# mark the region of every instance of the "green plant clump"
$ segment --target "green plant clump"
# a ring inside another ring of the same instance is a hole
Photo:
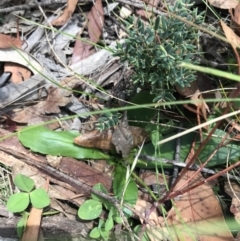
[[[148,24],[148,25],[139,19],[135,21],[134,17],[130,17],[125,23],[128,30],[128,37],[123,45],[118,42],[114,55],[119,56],[122,61],[127,61],[134,70],[133,80],[136,87],[142,87],[150,89],[151,93],[155,95],[154,102],[170,101],[175,99],[172,93],[174,92],[174,87],[176,84],[182,89],[185,87],[190,86],[190,82],[195,79],[194,70],[184,69],[177,66],[182,62],[194,62],[194,55],[196,55],[196,46],[194,45],[198,37],[198,29],[183,22],[171,16],[163,15],[157,17],[154,24]],[[173,13],[189,22],[196,24],[202,24],[203,20],[202,13],[198,13],[197,8],[190,10],[191,4],[188,3],[188,0],[178,0],[174,6],[169,6],[169,12]]]

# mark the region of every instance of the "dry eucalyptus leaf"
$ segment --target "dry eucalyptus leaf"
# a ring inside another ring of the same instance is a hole
[[[233,28],[238,35],[240,35],[240,4],[239,4],[235,7],[234,12],[234,14],[231,8],[229,11],[231,15],[232,28]]]
[[[62,14],[63,15],[61,15],[57,18],[54,20],[53,20],[51,24],[54,26],[61,26],[65,24],[70,18],[75,10],[76,6],[77,6],[78,0],[68,0],[67,6],[64,10]]]
[[[235,220],[240,224],[240,191],[240,187],[238,183],[232,182],[225,182],[224,188],[226,193],[231,197],[232,197],[232,201],[231,205],[230,210],[234,215],[235,216]]]
[[[114,131],[111,129],[102,131],[97,130],[91,131],[82,135],[79,136],[74,139],[74,143],[80,146],[91,148],[97,148],[108,151],[113,150],[115,150],[115,145],[112,141]],[[149,134],[142,128],[133,126],[129,126],[129,130],[125,130],[125,135],[128,135],[133,138],[133,145],[131,145],[131,147],[135,147],[141,145],[144,141],[148,141],[149,139]],[[120,142],[115,139],[119,139],[117,133],[121,131],[119,129],[118,132],[115,132],[115,138],[114,142],[118,142],[117,146],[118,145],[120,145]],[[123,136],[124,133],[119,134]],[[125,127],[119,127],[122,129]],[[122,149],[122,146],[118,148]],[[131,134],[128,133],[130,132]],[[124,138],[126,137],[121,137]]]
[[[131,130],[128,128],[130,127],[123,124],[121,122],[115,129],[112,135],[112,139],[111,141],[114,145],[117,152],[117,153],[121,153],[123,158],[126,158],[129,154],[131,150],[133,147],[133,136]]]
[[[174,240],[179,240],[180,236],[182,240],[191,241],[196,239],[200,241],[223,241],[229,240],[233,241],[234,239],[226,224],[221,208],[220,204],[213,191],[208,183],[204,183],[204,184],[196,188],[174,198],[174,204],[167,216],[167,220],[168,224],[175,232],[176,236]],[[189,178],[195,174],[195,171],[187,171],[183,178],[178,182],[174,190],[182,189],[185,185]],[[198,174],[193,177],[189,183],[192,185],[197,183],[203,180],[202,174]]]
[[[164,223],[164,219],[161,217],[159,217],[157,212],[155,209],[149,216],[149,222],[146,226],[146,231],[151,241],[171,240],[169,234],[168,228],[164,227],[161,226],[162,223]],[[141,223],[145,222],[144,221],[141,217],[145,217],[146,212],[151,208],[152,204],[144,200],[140,200],[138,199],[136,203],[134,208],[141,214],[140,219]]]
[[[239,2],[236,0],[208,0],[209,3],[215,7],[223,9],[230,9],[235,8],[238,4]]]
[[[15,47],[21,48],[23,41],[20,39],[9,36],[4,34],[0,34],[0,49],[4,49],[11,48],[14,46]]]
[[[84,134],[75,138],[74,141],[74,143],[80,146],[92,148],[98,148],[104,150],[111,151],[109,150],[114,150],[114,146],[111,142],[112,136],[112,131],[111,129],[109,130],[105,130],[101,132],[99,130],[95,130]]]

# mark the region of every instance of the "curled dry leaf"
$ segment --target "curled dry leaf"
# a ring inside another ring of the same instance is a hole
[[[234,51],[235,55],[237,59],[238,65],[238,72],[240,75],[240,58],[238,53],[237,48],[240,44],[240,39],[234,32],[231,28],[230,28],[221,20],[220,22],[227,39],[229,40],[230,44],[231,44]]]
[[[84,41],[84,42],[80,39],[76,40],[72,57],[71,62],[73,64],[95,53],[95,50],[93,44],[98,42],[101,35],[104,21],[104,12],[102,4],[102,0],[96,0],[93,6],[87,16],[88,21],[87,26],[88,24],[88,31],[90,40],[88,42]]]
[[[4,49],[11,48],[14,46],[15,47],[21,48],[23,41],[20,39],[13,37],[3,34],[0,34],[0,49]]]
[[[239,1],[237,0],[208,0],[208,1],[212,6],[223,9],[230,9],[234,8],[238,5]]]
[[[101,132],[99,130],[95,130],[77,137],[74,139],[74,143],[80,146],[92,148],[98,148],[104,150],[110,151],[115,149],[115,147],[112,143],[113,129],[108,129],[110,130],[105,130]],[[147,132],[142,128],[139,127],[129,126],[129,130],[131,131],[133,138],[133,147],[135,147],[142,144],[142,143],[145,139],[149,141],[149,136]]]
[[[65,24],[70,18],[75,10],[76,6],[78,2],[78,0],[68,0],[67,6],[64,10],[63,12],[59,17],[54,20],[53,20],[51,24],[54,26],[61,26]]]

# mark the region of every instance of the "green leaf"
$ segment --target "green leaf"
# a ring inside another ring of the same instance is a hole
[[[81,219],[86,220],[91,220],[95,219],[99,217],[102,211],[102,206],[101,202],[100,202],[96,200],[91,199],[86,201],[80,206],[80,207],[78,211],[78,215]]]
[[[95,185],[94,184],[93,189],[101,192],[102,192],[106,194],[108,193],[107,189],[105,188],[103,184],[99,183]],[[92,199],[104,202],[106,199],[104,199],[104,198],[92,193],[91,195]]]
[[[96,227],[92,229],[89,235],[91,239],[92,238],[97,239],[100,237],[100,230]]]
[[[24,212],[22,216],[22,217],[17,224],[17,234],[20,240],[22,236],[24,231],[25,231],[26,226],[27,224],[27,220],[29,215],[25,212]]]
[[[30,199],[33,206],[34,207],[38,209],[41,209],[50,205],[50,199],[48,195],[48,194],[45,189],[41,188],[39,188],[35,190],[30,193]]]
[[[233,144],[228,144],[225,146],[221,147],[211,159],[205,167],[211,167],[219,165],[225,164],[229,155],[231,163],[238,160],[240,151],[240,146]],[[209,141],[205,146],[199,155],[197,161],[194,163],[199,164],[198,159],[203,164],[207,159],[213,152],[221,141],[222,137],[227,133],[221,130],[216,130],[216,131]],[[196,133],[190,133],[185,135],[180,138],[180,145],[181,149],[180,154],[180,161],[185,161],[189,153],[192,143],[196,136]],[[160,154],[155,157],[164,158],[170,160],[174,160],[175,154],[176,140],[172,140],[168,142],[160,145]],[[147,143],[143,148],[141,154],[151,156],[156,154],[155,149],[152,143]],[[150,168],[154,168],[156,163],[158,167],[161,165],[165,166],[169,166],[168,164],[164,164],[153,162],[146,162],[146,167]],[[199,137],[195,145],[195,151],[199,147],[200,143]],[[160,140],[167,138],[173,134],[164,137],[160,137]],[[144,167],[144,165],[138,162],[137,166]]]
[[[7,210],[14,213],[15,212],[21,212],[25,210],[28,207],[29,203],[29,194],[27,193],[15,193],[17,194],[12,194],[9,198],[7,204]]]
[[[160,22],[160,18],[158,15],[155,21],[154,30],[157,31],[159,27]]]
[[[92,159],[110,159],[109,155],[105,154],[99,150],[91,148],[86,148],[78,146],[73,143],[74,139],[77,135],[67,131],[53,131],[41,126],[42,127],[29,128],[29,127],[19,132],[18,137],[22,144],[26,147],[30,148],[32,151],[55,156],[66,156],[81,159],[89,158]]]
[[[123,192],[124,188],[125,190],[126,180],[126,168],[125,168],[122,166],[118,165],[115,169],[114,173],[113,190],[116,197],[120,200],[123,198],[124,202],[133,205],[136,203],[138,195],[138,189],[136,184],[134,180],[130,177],[130,181],[127,187],[123,197],[122,198]]]
[[[105,229],[106,231],[110,231],[113,227],[114,226],[113,219],[112,218],[108,218],[106,221],[105,225]]]
[[[113,203],[102,197],[92,193],[91,197],[93,198],[91,199],[97,200],[103,203],[104,207],[108,210],[109,210],[114,206]],[[106,194],[108,193],[107,189],[100,183],[95,185],[94,184],[93,189],[94,189],[98,191],[102,192]]]
[[[112,211],[113,211],[113,215],[112,216],[114,221],[119,224],[122,223],[123,223],[123,221],[117,209],[115,208],[113,208]]]
[[[14,184],[21,190],[26,192],[30,192],[34,187],[34,183],[32,179],[26,176],[21,174],[17,174],[14,179]]]
[[[110,232],[104,229],[100,229],[100,234],[103,239],[107,241],[108,239],[109,241],[109,238]]]

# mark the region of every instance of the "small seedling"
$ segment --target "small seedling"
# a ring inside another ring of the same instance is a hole
[[[23,216],[22,217],[18,223],[17,226],[17,232],[19,237],[21,237],[23,233],[26,226],[28,215],[26,211],[29,206],[30,205],[38,209],[41,209],[48,206],[50,204],[50,200],[48,195],[46,191],[42,188],[40,188],[34,189],[35,186],[33,180],[30,178],[21,174],[17,174],[14,180],[14,182],[15,186],[21,191],[18,193],[12,194],[9,198],[7,203],[7,207],[8,211],[15,213],[19,213]]]
[[[98,226],[92,229],[89,235],[91,239],[92,238],[96,239],[101,238],[104,240],[108,240],[112,230],[114,226],[114,222],[119,224],[123,223],[122,218],[114,204],[107,200],[97,195],[92,194],[92,198],[84,202],[80,207],[78,211],[78,215],[81,219],[86,220],[93,220],[99,218]],[[116,168],[113,186],[114,195],[119,201],[123,198],[123,202],[129,205],[135,205],[137,198],[137,187],[135,182],[131,178],[129,183],[127,185],[126,179],[126,169],[121,166],[117,166]],[[107,189],[101,184],[97,184],[92,188],[98,191],[102,192],[106,194],[108,193]],[[125,216],[127,218],[131,217],[131,212],[129,209],[122,207],[122,212]],[[103,220],[100,216],[103,210],[103,206],[108,212],[109,210],[107,218]],[[122,193],[125,188],[125,194]]]

